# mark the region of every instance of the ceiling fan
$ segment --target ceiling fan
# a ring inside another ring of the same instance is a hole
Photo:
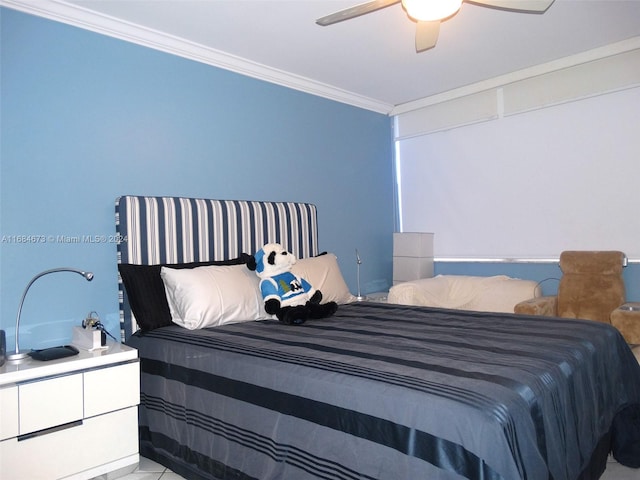
[[[467,3],[504,10],[525,13],[544,13],[555,0],[373,0],[320,18],[315,22],[323,27],[366,14],[400,3],[410,18],[416,22],[416,34],[415,41],[417,53],[433,48],[436,44],[438,38],[441,21],[453,16],[458,12],[463,1]]]

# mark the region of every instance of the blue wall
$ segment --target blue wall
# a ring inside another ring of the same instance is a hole
[[[362,253],[363,293],[386,288],[390,282],[393,204],[391,121],[387,116],[338,103],[69,26],[1,8],[1,66],[0,235],[1,328],[7,330],[9,351],[13,349],[13,327],[22,290],[33,275],[48,268],[70,266],[93,271],[96,277],[90,284],[75,274],[63,273],[45,276],[32,286],[21,316],[21,348],[37,348],[69,342],[72,328],[91,310],[97,311],[112,334],[118,332],[116,248],[107,238],[114,233],[114,200],[121,194],[188,196],[227,199],[303,201],[317,204],[319,213],[320,248],[337,253],[346,280],[355,292],[355,247]],[[105,243],[64,243],[63,236],[107,236]]]

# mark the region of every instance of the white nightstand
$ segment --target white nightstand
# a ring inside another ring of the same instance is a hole
[[[0,478],[13,480],[60,479],[88,479],[117,470],[133,467],[138,464],[138,427],[137,406],[139,402],[139,364],[137,350],[116,342],[109,342],[107,350],[90,352],[81,350],[77,356],[45,362],[28,359],[20,363],[5,363],[0,369]]]

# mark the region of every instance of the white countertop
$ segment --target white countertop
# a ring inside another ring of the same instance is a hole
[[[126,345],[112,341],[107,341],[107,349],[90,351],[79,348],[79,355],[48,361],[38,361],[29,357],[21,361],[15,362],[6,361],[4,365],[0,367],[0,386],[22,382],[42,377],[59,375],[81,370],[89,369],[111,364],[135,360],[139,357],[137,350]]]

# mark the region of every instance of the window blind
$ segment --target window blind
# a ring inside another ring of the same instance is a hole
[[[557,258],[563,249],[614,249],[624,251],[630,259],[640,259],[640,99],[640,87],[631,88],[514,115],[410,137],[402,137],[401,132],[396,132],[396,161],[398,180],[399,219],[403,231],[435,232],[434,251],[436,258],[538,259]]]

